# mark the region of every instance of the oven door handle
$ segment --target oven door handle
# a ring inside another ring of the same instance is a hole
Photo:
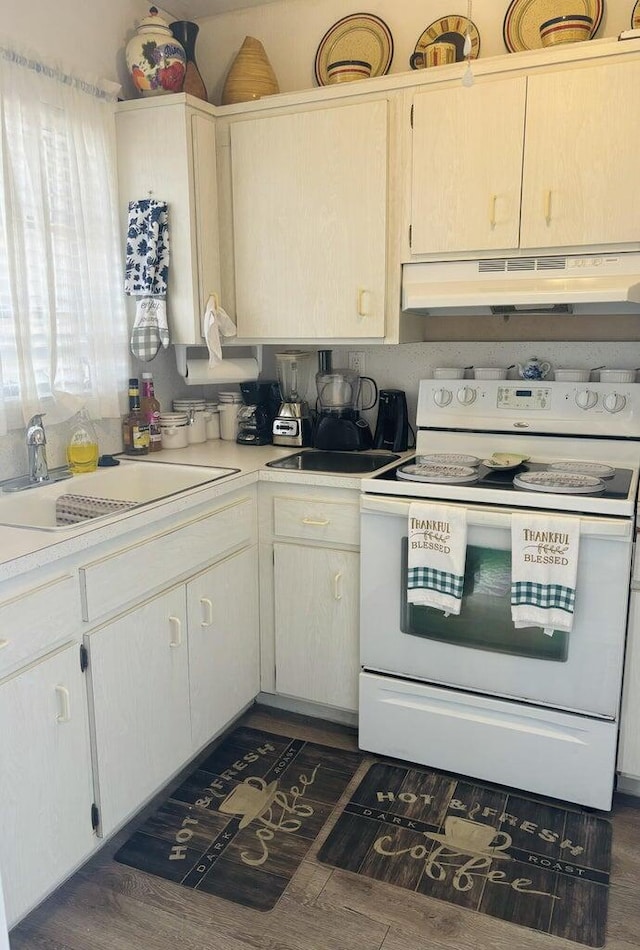
[[[617,519],[580,515],[580,536],[587,536],[608,538],[629,539],[633,538],[633,528],[631,519]],[[512,512],[507,509],[494,508],[443,502],[429,502],[429,504],[465,508],[467,513],[467,526],[510,529]],[[410,502],[376,496],[362,495],[360,501],[361,512],[365,517],[368,512],[393,516],[408,519]],[[553,513],[560,519],[567,516],[563,512]],[[532,515],[544,513],[533,508]],[[567,517],[578,517],[573,514]]]

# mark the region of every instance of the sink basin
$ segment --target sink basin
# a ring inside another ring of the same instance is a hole
[[[122,459],[120,465],[111,468],[100,468],[96,471],[38,487],[28,491],[0,495],[0,525],[49,531],[67,532],[78,527],[78,524],[56,524],[56,503],[62,494],[70,494],[87,499],[106,499],[110,501],[130,503],[126,510],[134,510],[142,506],[218,480],[235,473],[238,469],[205,467],[157,462],[146,462]],[[100,515],[90,517],[79,524],[116,517],[119,513],[112,510]]]

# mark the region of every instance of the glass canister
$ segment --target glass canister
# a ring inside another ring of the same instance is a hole
[[[238,432],[238,414],[241,407],[240,403],[235,402],[231,403],[220,403],[219,407],[220,425],[220,435],[223,440],[232,441],[236,440]]]
[[[205,419],[207,440],[213,440],[220,439],[220,416],[218,403],[208,401],[205,405]]]
[[[180,398],[173,400],[173,405],[174,411],[185,412],[188,418],[188,425],[187,436],[189,444],[197,444],[204,443],[207,439],[206,430],[205,407],[205,399],[196,399]]]
[[[162,449],[172,449],[185,448],[189,445],[187,432],[188,428],[188,415],[184,412],[161,412],[159,417],[162,445]]]

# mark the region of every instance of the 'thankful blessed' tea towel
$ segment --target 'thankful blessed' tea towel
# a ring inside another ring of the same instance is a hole
[[[535,626],[542,627],[547,635],[552,635],[554,630],[570,632],[573,624],[580,531],[580,518],[560,517],[515,512],[511,517],[512,543],[512,568],[511,609],[512,619],[516,628]]]
[[[467,538],[466,512],[464,508],[412,503],[409,508],[408,529],[408,556],[407,597],[410,604],[432,607],[442,611],[447,615],[460,613],[463,589]]]

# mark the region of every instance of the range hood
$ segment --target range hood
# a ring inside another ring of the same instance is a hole
[[[408,264],[403,265],[402,292],[402,311],[425,315],[548,314],[617,314],[640,313],[640,253],[524,257]]]

